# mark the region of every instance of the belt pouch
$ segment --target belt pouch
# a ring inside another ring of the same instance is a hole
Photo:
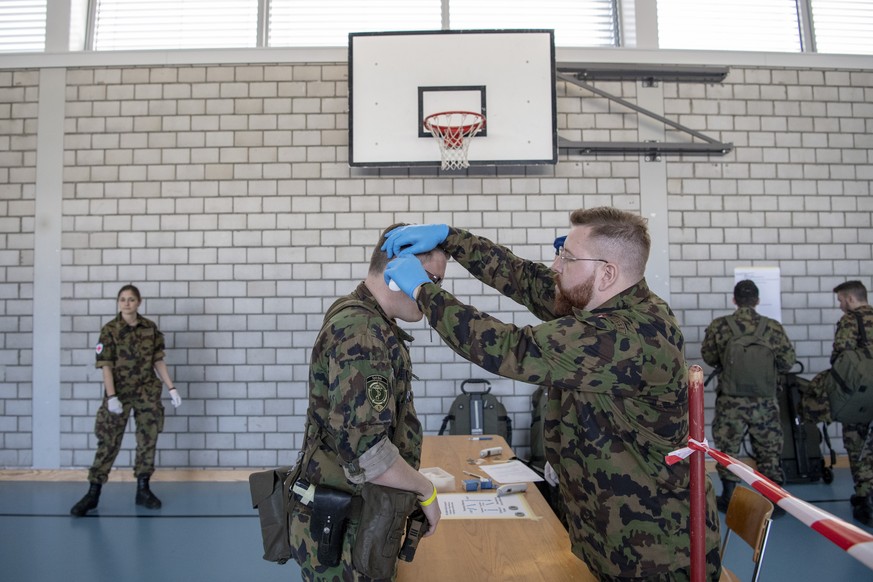
[[[354,568],[359,572],[374,579],[385,579],[393,576],[406,527],[407,518],[414,508],[418,498],[414,492],[395,489],[365,482],[361,492],[363,503],[361,517],[352,554]]]
[[[352,496],[348,493],[326,487],[317,486],[315,491],[311,518],[310,533],[317,545],[317,558],[319,563],[325,566],[332,567],[337,566],[341,559],[344,534],[346,521],[351,507]]]

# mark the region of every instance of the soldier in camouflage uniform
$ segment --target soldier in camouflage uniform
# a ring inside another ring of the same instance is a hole
[[[855,492],[850,501],[852,506],[854,519],[868,526],[873,526],[873,423],[843,423],[843,441],[848,454]],[[867,338],[873,338],[873,308],[869,305],[866,287],[859,281],[847,281],[834,288],[840,307],[844,314],[837,324],[830,362],[834,363],[841,352],[859,347],[860,332],[855,314],[861,314]],[[807,418],[814,421],[830,421],[829,391],[836,388],[829,369],[820,373],[811,381],[804,399],[804,413]]]
[[[373,253],[367,277],[352,293],[336,301],[328,311],[311,355],[306,435],[301,452],[302,466],[299,479],[357,495],[365,482],[416,492],[427,505],[422,507],[429,522],[428,535],[434,533],[440,514],[433,484],[418,472],[423,434],[413,403],[411,364],[407,344],[414,339],[397,325],[396,319],[409,322],[420,321],[423,316],[417,305],[402,293],[390,290],[382,275],[389,258],[379,249],[384,240],[384,232]],[[300,564],[304,580],[349,582],[372,580],[354,568],[351,557],[359,522],[353,517],[345,530],[340,565],[329,567],[318,562],[316,540],[310,531],[311,506],[296,502],[291,511],[291,557]],[[438,249],[415,258],[438,285],[444,276],[447,262],[447,254]]]
[[[95,425],[98,447],[93,464],[89,471],[90,491],[70,509],[73,516],[80,516],[97,507],[102,486],[107,480],[114,461],[119,452],[130,411],[134,413],[137,445],[134,472],[137,479],[136,504],[151,509],[161,508],[161,501],[150,491],[149,480],[155,469],[154,464],[157,440],[164,424],[164,408],[161,402],[162,382],[167,385],[173,406],[178,408],[181,398],[170,377],[164,358],[164,337],[154,322],[138,314],[141,298],[139,290],[133,285],[125,285],[119,292],[117,300],[119,312],[116,318],[103,326],[96,349],[96,366],[102,369],[104,388],[103,402],[97,413]]]
[[[701,349],[703,360],[712,367],[721,369],[719,386],[712,429],[715,447],[731,455],[738,455],[746,428],[747,428],[759,471],[780,485],[785,481],[781,460],[784,439],[776,393],[777,387],[775,379],[769,396],[749,396],[731,395],[722,390],[721,379],[725,377],[725,370],[731,366],[726,353],[730,342],[734,336],[729,320],[733,322],[741,334],[750,334],[757,330],[762,318],[767,321],[761,335],[771,349],[777,373],[787,373],[795,363],[795,351],[781,324],[777,321],[758,314],[755,308],[759,302],[759,289],[752,280],[743,280],[736,284],[733,293],[733,300],[737,308],[734,314],[717,318],[707,328]],[[720,465],[717,470],[723,485],[723,491],[717,502],[719,510],[726,512],[731,497],[739,479]]]
[[[417,302],[432,326],[458,354],[491,372],[520,381],[549,386],[549,401],[546,411],[546,458],[557,474],[568,515],[571,548],[600,580],[682,581],[690,579],[690,465],[666,466],[665,455],[687,443],[689,427],[687,377],[682,331],[668,305],[650,291],[643,276],[651,244],[644,218],[608,207],[574,211],[570,216],[572,227],[551,268],[519,258],[505,248],[466,231],[442,225],[415,225],[391,232],[385,247],[389,253],[420,252],[439,245],[479,280],[526,307],[545,323],[523,327],[507,324],[462,302],[429,281],[414,262],[402,254],[386,268],[386,275]],[[705,534],[708,580],[719,578],[719,524],[712,484],[707,477],[707,528]]]

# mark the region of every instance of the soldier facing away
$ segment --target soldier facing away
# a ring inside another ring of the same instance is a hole
[[[489,371],[508,378],[549,387],[549,399],[545,415],[546,456],[559,481],[562,498],[566,504],[572,550],[600,580],[644,579],[676,582],[690,579],[690,467],[686,464],[667,467],[664,455],[688,443],[688,388],[683,335],[669,306],[650,291],[643,277],[651,243],[644,218],[609,207],[572,211],[570,231],[551,267],[517,257],[506,248],[464,230],[442,225],[412,225],[391,232],[384,248],[395,258],[386,269],[386,275],[417,303],[432,326],[456,353]],[[416,260],[405,253],[423,252],[439,246],[444,249],[476,278],[527,308],[545,323],[522,327],[502,322],[466,304],[430,281]],[[717,580],[720,571],[718,518],[712,484],[707,477],[707,579]]]
[[[136,453],[134,471],[137,481],[136,504],[151,509],[160,509],[161,501],[151,492],[149,482],[154,471],[157,439],[164,426],[164,408],[161,402],[162,382],[167,385],[172,404],[178,408],[182,400],[170,377],[164,358],[164,337],[154,322],[137,313],[142,301],[140,291],[133,285],[124,285],[117,295],[118,316],[103,326],[96,349],[96,366],[102,369],[104,390],[103,401],[96,415],[95,428],[98,444],[94,461],[89,471],[90,488],[84,497],[71,508],[71,515],[80,516],[97,507],[102,487],[120,450],[129,414],[133,411],[136,427]]]
[[[756,459],[758,470],[776,483],[782,484],[784,480],[781,458],[784,438],[777,398],[778,373],[787,373],[795,363],[795,351],[781,324],[775,320],[758,314],[755,308],[760,302],[758,286],[751,280],[742,280],[734,286],[733,301],[737,308],[734,314],[717,318],[707,327],[701,349],[703,360],[712,367],[720,369],[714,418],[712,427],[714,446],[731,455],[738,455],[747,428]],[[739,479],[720,465],[716,468],[724,487],[717,503],[719,510],[725,512]]]
[[[372,255],[367,277],[352,293],[337,300],[327,312],[311,354],[306,434],[297,468],[295,491],[304,492],[308,486],[317,486],[313,502],[302,496],[296,497],[291,512],[291,557],[300,564],[304,580],[366,581],[376,579],[361,571],[353,556],[362,529],[363,519],[352,513],[345,530],[325,538],[316,523],[327,513],[341,511],[342,500],[351,497],[361,499],[368,483],[416,493],[428,523],[425,537],[434,533],[441,515],[434,485],[418,472],[423,434],[413,403],[412,370],[407,344],[413,338],[398,326],[396,320],[415,322],[421,320],[422,314],[417,305],[404,294],[390,290],[382,276],[388,257],[379,247],[384,240],[384,232]],[[435,283],[439,284],[444,276],[447,262],[447,254],[438,250],[413,258]],[[319,491],[332,496],[338,502],[320,508]],[[397,551],[388,567],[395,574]]]

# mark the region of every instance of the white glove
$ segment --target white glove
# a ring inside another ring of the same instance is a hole
[[[173,388],[169,390],[169,394],[171,399],[172,404],[176,409],[182,403],[182,399],[178,392],[177,388]]]
[[[544,468],[544,478],[551,486],[556,487],[558,486],[558,475],[554,469],[547,461]]]
[[[114,396],[110,396],[107,402],[107,407],[109,411],[114,414],[119,415],[123,412],[123,407],[116,395],[112,395]]]

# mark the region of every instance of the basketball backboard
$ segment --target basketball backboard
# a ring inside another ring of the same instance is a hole
[[[553,164],[557,162],[556,92],[554,34],[553,30],[474,30],[371,33],[350,33],[349,38],[349,75],[350,79],[349,162],[351,166],[440,166],[441,158],[438,145],[423,125],[424,117],[441,111],[463,110],[483,114],[487,120],[484,129],[473,138],[468,153],[470,165]]]

